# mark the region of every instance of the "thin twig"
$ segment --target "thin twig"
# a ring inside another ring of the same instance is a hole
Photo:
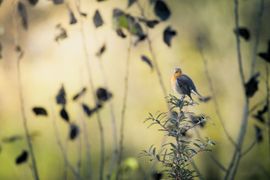
[[[260,37],[261,27],[262,19],[264,8],[264,0],[260,0],[259,5],[258,13],[256,21],[254,37],[255,37],[255,42],[253,50],[253,55],[251,63],[251,70],[250,77],[252,77],[254,73],[256,64],[257,55],[257,51],[259,43]]]
[[[30,136],[28,124],[28,120],[26,116],[25,107],[24,108],[25,102],[23,92],[23,85],[21,75],[21,57],[19,56],[17,56],[16,63],[17,77],[18,85],[18,89],[20,104],[20,109],[22,117],[23,126],[29,151],[31,157],[32,165],[33,168],[32,169],[33,176],[35,180],[39,180],[39,176],[37,166],[35,154],[33,149],[33,145]],[[12,17],[15,28],[14,35],[14,45],[17,49],[18,43],[18,35],[19,33],[18,28],[18,24],[16,20],[15,13],[17,6],[16,4],[14,10],[13,15]],[[14,1],[15,3],[18,1]]]
[[[97,98],[95,94],[94,84],[93,84],[91,68],[90,67],[90,58],[87,47],[86,39],[83,22],[82,18],[79,16],[80,29],[83,47],[85,59],[85,65],[87,70],[87,74],[90,88],[92,92],[95,104],[98,104],[98,102]],[[102,180],[103,178],[104,169],[105,157],[105,143],[103,125],[101,119],[101,117],[99,111],[96,112],[96,113],[98,124],[100,135],[100,155],[99,174],[99,179]],[[76,7],[80,7],[79,5]]]
[[[129,37],[129,43],[127,51],[127,56],[125,68],[124,85],[124,92],[123,96],[121,112],[120,123],[120,134],[119,147],[118,162],[117,166],[118,166],[116,175],[116,179],[120,178],[121,174],[120,173],[121,164],[122,160],[124,145],[124,137],[125,119],[127,104],[127,102],[129,86],[129,82],[130,66],[130,60],[131,48],[132,44],[131,37]]]
[[[215,108],[214,108],[222,127],[225,134],[229,141],[235,146],[237,145],[233,139],[225,126],[224,120],[221,114],[219,105],[217,101],[217,99],[216,92],[215,92],[211,76],[209,72],[208,66],[208,62],[204,55],[203,49],[201,45],[201,40],[199,43],[199,50],[202,60],[203,60],[204,68],[207,80],[208,80],[209,87],[212,95]]]
[[[254,140],[249,146],[248,148],[241,153],[241,157],[245,156],[246,154],[250,152],[253,148],[253,146],[254,148],[256,144],[256,140]]]
[[[109,171],[108,178],[110,178],[113,172],[113,170],[117,162],[118,148],[117,128],[116,124],[116,120],[114,106],[112,102],[110,100],[109,105],[111,119],[112,129],[112,135],[114,147],[112,153],[112,159],[110,165]],[[108,89],[108,84],[106,74],[102,63],[102,59],[99,55],[98,60],[99,64],[102,75],[103,81],[106,89],[107,87]]]
[[[156,55],[153,49],[152,44],[152,40],[149,38],[148,33],[148,27],[146,27],[146,35],[147,33],[146,39],[148,46],[149,50],[151,54],[154,66],[155,67],[159,82],[161,88],[163,93],[164,98],[165,97],[167,96],[167,92],[166,87],[163,80],[161,71],[159,67],[158,61],[157,60]],[[140,11],[142,17],[145,18],[146,18],[143,7],[141,5],[139,1],[136,1],[137,6]],[[169,110],[169,107],[168,108]]]
[[[86,179],[92,179],[92,173],[91,156],[90,146],[89,139],[88,130],[87,125],[83,117],[80,117],[82,126],[83,127],[82,132],[84,139],[85,146],[86,150],[86,161],[88,166],[87,171],[87,175]],[[82,41],[85,41],[85,37],[83,29],[83,21],[80,15],[79,17],[80,29],[81,31]],[[83,42],[84,51],[85,55],[86,62],[89,56],[87,51],[87,47],[86,42]],[[81,9],[80,8],[80,0],[75,0],[75,6],[78,13],[80,13]],[[66,5],[69,10],[70,8],[70,6],[68,2],[66,2]],[[83,78],[81,77],[81,85],[83,85]],[[84,76],[82,74],[83,68],[81,68],[81,76]],[[88,75],[90,74],[88,71]],[[83,64],[82,67],[84,67]]]
[[[270,96],[270,92],[269,81],[269,66],[266,61],[266,79],[265,84],[266,82],[267,99],[265,100],[267,100],[266,104],[267,102],[268,111],[267,115],[268,123],[268,138],[269,154],[269,159],[270,157],[270,98],[269,100]]]
[[[242,91],[244,95],[244,104],[242,117],[240,129],[238,137],[236,149],[234,150],[234,154],[231,161],[227,172],[225,176],[225,180],[230,180],[234,179],[236,174],[237,170],[241,157],[241,151],[246,132],[247,128],[249,111],[249,102],[248,98],[245,94],[245,89],[244,91],[245,85],[245,80],[243,67],[242,62],[241,50],[240,45],[240,38],[238,34],[236,34],[236,35],[237,57],[239,69],[239,73],[241,82],[241,85]],[[239,30],[239,4],[238,0],[234,0],[234,10],[235,24],[235,28]]]
[[[65,165],[68,167],[76,178],[76,179],[80,180],[81,178],[79,172],[77,172],[75,168],[71,165],[68,159],[68,157],[64,147],[61,141],[60,136],[56,122],[56,119],[54,111],[52,105],[51,107],[51,111],[53,124],[54,132],[56,139],[57,145],[58,145],[64,160]]]

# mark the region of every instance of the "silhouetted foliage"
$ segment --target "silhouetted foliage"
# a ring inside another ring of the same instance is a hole
[[[63,84],[58,92],[58,94],[56,96],[56,103],[60,105],[66,105],[67,101],[66,100],[66,94]]]
[[[254,124],[255,131],[256,141],[259,143],[263,141],[263,135],[262,130],[259,126],[255,125]]]
[[[146,56],[145,55],[141,55],[141,60],[147,64],[151,69],[152,71],[153,69],[153,65],[151,60]]]
[[[76,124],[72,123],[71,123],[69,127],[70,127],[69,136],[70,140],[72,140],[76,139],[76,138],[79,134],[80,130],[79,132],[79,128]]]
[[[263,116],[266,112],[267,114],[268,109],[268,105],[266,103],[264,107],[263,105],[263,108],[258,110],[256,114],[253,115],[254,119],[255,118],[260,122],[264,123],[265,121],[265,120]]]
[[[15,134],[17,135],[13,135],[8,137],[4,137],[2,140],[3,143],[14,143],[15,142],[23,139],[23,136],[21,135]]]
[[[96,10],[94,15],[93,20],[95,27],[97,28],[103,25],[104,23],[104,22],[99,11],[100,10]]]
[[[239,27],[239,28],[234,30],[235,34],[238,35],[247,41],[250,39],[250,34],[249,30],[245,27]]]
[[[82,90],[81,90],[76,94],[74,95],[72,99],[74,100],[72,101],[76,101],[77,100],[86,93],[87,89],[86,87],[83,87]]]
[[[17,5],[18,14],[20,15],[22,25],[25,30],[29,29],[28,28],[28,19],[27,10],[24,4],[20,1],[19,1]]]
[[[249,81],[245,84],[245,88],[246,96],[249,98],[253,97],[257,90],[258,90],[258,86],[259,82],[257,78],[258,78],[260,74],[258,73],[257,73],[251,77]]]
[[[260,57],[267,62],[270,63],[270,41],[269,39],[268,44],[267,51],[266,52],[262,52],[258,53],[259,57]]]
[[[138,18],[139,21],[143,23],[148,27],[150,28],[154,28],[155,26],[159,24],[159,21],[154,19],[155,20],[148,20],[144,18]]]
[[[177,35],[177,32],[174,30],[169,26],[167,27],[166,27],[163,33],[163,40],[166,45],[170,47],[171,45],[171,41],[173,37]]]
[[[156,0],[154,6],[154,11],[157,17],[158,16],[162,21],[166,21],[168,18],[169,20],[169,18],[171,14],[170,10],[165,2],[161,0]]]
[[[69,24],[71,24],[72,25],[77,23],[77,20],[72,10],[70,9],[68,9],[69,17]]]
[[[96,92],[96,95],[99,101],[103,102],[108,100],[112,97],[112,93],[107,90],[108,89],[102,88],[98,88]]]
[[[68,36],[66,29],[64,27],[63,28],[61,24],[57,24],[56,26],[56,30],[58,30],[58,32],[56,36],[55,37],[55,41],[58,42],[61,40],[63,40],[67,38]]]
[[[96,54],[96,56],[100,57],[106,50],[106,44],[104,43]]]
[[[65,121],[69,122],[70,120],[69,115],[65,108],[66,107],[62,107],[62,109],[60,111],[60,115]]]
[[[83,103],[82,102],[82,107],[85,114],[89,117],[91,116],[93,112],[87,104]]]
[[[41,107],[33,107],[33,109],[32,109],[35,114],[35,115],[40,116],[47,116],[48,114],[47,115],[47,110],[45,108]]]
[[[20,155],[16,158],[15,162],[18,166],[19,165],[23,163],[27,162],[28,158],[28,151],[24,150],[23,150]]]

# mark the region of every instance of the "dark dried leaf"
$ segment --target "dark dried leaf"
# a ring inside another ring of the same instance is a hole
[[[104,23],[104,22],[99,11],[100,10],[96,10],[94,15],[93,20],[94,23],[96,28],[97,28],[103,25]]]
[[[93,113],[98,111],[98,110],[102,108],[102,104],[100,103],[98,103],[92,110]]]
[[[258,53],[259,57],[260,57],[266,61],[266,62],[270,63],[270,53],[266,53],[260,52],[262,53]]]
[[[106,101],[110,99],[112,96],[112,95],[109,91],[104,88],[98,88],[96,92],[97,99],[102,102],[102,101]]]
[[[28,21],[27,10],[25,6],[22,2],[19,1],[17,5],[17,9],[19,16],[20,16],[22,25],[25,30],[29,29],[28,28]]]
[[[143,18],[138,18],[139,21],[143,23],[150,28],[154,28],[157,24],[159,24],[160,21],[153,19],[155,20],[150,20]]]
[[[256,141],[259,143],[263,141],[263,136],[262,129],[256,125],[254,125],[255,131]]]
[[[165,2],[161,0],[157,0],[155,3],[154,7],[154,11],[156,15],[157,16],[163,21],[167,20],[170,16],[171,14],[170,10]]]
[[[79,132],[79,128],[76,124],[72,123],[70,125],[69,137],[71,141],[72,140],[76,139],[76,138],[79,134],[80,130]]]
[[[0,6],[2,4],[3,0],[0,0]]]
[[[116,31],[117,35],[121,37],[122,38],[126,38],[126,36],[123,31],[122,29],[117,29]]]
[[[59,32],[58,33],[55,37],[55,41],[58,42],[59,40],[63,40],[67,38],[68,37],[67,32],[65,28],[63,28],[61,24],[57,24],[56,27],[56,28]]]
[[[15,162],[18,166],[19,165],[23,163],[27,162],[28,158],[28,152],[25,150],[23,150],[20,155],[16,158]]]
[[[96,0],[99,2],[108,1],[106,0]]]
[[[30,4],[34,6],[35,5],[38,3],[38,0],[28,0]]]
[[[64,0],[53,0],[53,2],[56,6],[57,5],[64,3]]]
[[[65,121],[69,122],[70,120],[68,113],[65,108],[64,106],[60,111],[60,115]]]
[[[266,104],[263,108],[258,110],[256,114],[252,116],[255,118],[260,122],[264,123],[265,121],[264,117],[263,116],[268,110],[268,105]]]
[[[138,0],[128,0],[128,7],[130,7]]]
[[[42,107],[33,107],[32,111],[36,114],[34,115],[40,116],[38,115],[43,116],[47,116],[48,115],[46,109]]]
[[[266,61],[266,62],[270,63],[270,39],[268,42],[267,52],[262,52],[258,53],[259,57],[260,57]]]
[[[87,17],[87,13],[83,12],[80,11],[79,14],[84,17]]]
[[[152,62],[147,56],[143,55],[141,57],[142,61],[146,63],[151,69],[152,70],[153,70],[153,66]]]
[[[106,50],[106,45],[105,42],[96,54],[96,56],[100,57]]]
[[[56,97],[56,103],[60,105],[65,105],[66,103],[66,93],[63,85],[62,85],[59,91],[58,92],[58,93]]]
[[[134,46],[135,46],[140,42],[144,41],[147,37],[147,35],[146,34],[142,34],[137,36],[137,40],[135,41]]]
[[[23,139],[23,136],[16,134],[18,135],[13,135],[8,137],[4,137],[2,140],[2,142],[7,143],[14,143],[15,142]]]
[[[87,104],[82,103],[82,107],[85,114],[89,117],[93,114],[93,112],[89,107]]]
[[[69,19],[69,24],[71,24],[72,25],[77,23],[77,20],[72,10],[69,9],[68,12],[69,10],[69,17],[70,21]]]
[[[87,89],[86,87],[83,87],[81,91],[80,91],[76,94],[73,96],[73,101],[75,101],[81,97],[83,95],[84,95]]]
[[[247,41],[250,39],[250,34],[249,30],[245,27],[239,27],[239,28],[234,30],[235,34],[238,35]]]
[[[177,32],[175,30],[171,29],[171,27],[170,26],[166,27],[166,28],[163,33],[163,40],[165,44],[170,47],[171,45],[171,41],[173,37],[177,35]]]
[[[260,74],[259,73],[255,73],[257,74],[253,75],[247,83],[245,83],[245,88],[246,96],[249,98],[253,97],[253,96],[256,92],[258,90],[258,86],[259,82],[257,79],[258,78]]]

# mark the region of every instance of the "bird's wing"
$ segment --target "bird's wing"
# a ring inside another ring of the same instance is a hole
[[[197,92],[196,88],[191,78],[190,78],[186,75],[181,75],[181,76],[177,78],[177,82],[179,86],[183,91],[184,92],[182,93],[189,94],[193,91],[192,90],[196,92]]]
[[[191,92],[191,90],[192,90],[196,92],[197,92],[197,90],[191,78],[184,74],[183,75],[179,77],[184,84],[186,84],[186,86],[188,86]]]

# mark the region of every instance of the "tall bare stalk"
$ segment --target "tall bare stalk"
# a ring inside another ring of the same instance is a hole
[[[14,46],[18,52],[19,53],[17,56],[16,62],[16,66],[18,86],[18,92],[20,104],[20,108],[22,119],[23,126],[29,151],[31,157],[32,165],[32,170],[33,176],[35,180],[39,180],[39,176],[38,171],[35,154],[33,149],[33,145],[30,136],[28,124],[28,120],[26,114],[25,107],[25,101],[23,93],[23,86],[21,74],[21,63],[22,53],[23,53],[21,48],[18,44],[18,36],[19,32],[18,28],[18,24],[16,20],[17,19],[16,16],[17,0],[15,0],[14,3],[14,8],[12,18],[15,30],[14,31]]]
[[[119,151],[117,165],[118,166],[116,175],[116,179],[119,179],[121,174],[120,173],[120,167],[122,160],[124,145],[124,137],[125,119],[127,104],[127,102],[129,86],[129,82],[130,64],[130,60],[131,48],[132,44],[131,37],[130,36],[129,45],[127,51],[127,55],[125,68],[124,85],[124,93],[122,103],[121,113],[120,122],[120,134],[119,147]]]

